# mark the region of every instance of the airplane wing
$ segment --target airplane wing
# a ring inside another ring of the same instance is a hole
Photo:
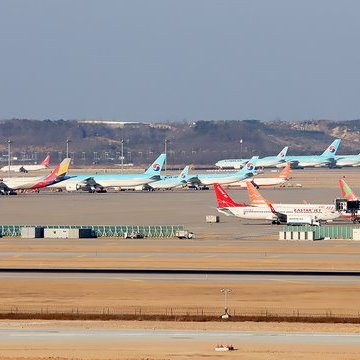
[[[276,216],[278,221],[284,223],[288,222],[287,221],[287,215],[283,213],[276,211],[273,206],[269,201],[267,204],[271,210],[272,213]]]
[[[0,194],[5,195],[9,195],[16,194],[16,193],[13,189],[9,187],[2,181],[0,181]]]
[[[77,185],[81,190],[91,192],[104,192],[104,188],[101,184],[97,183],[93,177],[89,177],[79,182]]]

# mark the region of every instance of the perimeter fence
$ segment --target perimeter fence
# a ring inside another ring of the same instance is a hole
[[[90,229],[96,237],[123,237],[127,232],[128,234],[135,233],[140,233],[144,235],[144,237],[160,238],[167,237],[175,237],[177,231],[184,231],[184,225],[154,225],[150,226],[132,225],[66,225],[0,225],[0,236],[9,237],[21,237],[21,228],[36,228],[38,227],[52,229]]]
[[[167,320],[196,321],[213,321],[219,319],[224,312],[224,308],[220,307],[162,307],[140,306],[129,306],[125,307],[117,306],[75,306],[63,305],[37,306],[6,306],[0,307],[0,318],[28,319],[33,318],[66,319],[80,319],[121,320],[131,319],[144,320],[148,319]],[[227,311],[235,321],[267,321],[314,322],[333,322],[360,323],[360,310],[344,311],[341,309],[320,309],[270,308],[231,308]]]

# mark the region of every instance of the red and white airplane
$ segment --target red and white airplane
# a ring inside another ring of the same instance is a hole
[[[7,171],[16,172],[22,172],[27,173],[30,171],[35,171],[44,169],[48,168],[50,161],[50,155],[47,155],[43,161],[39,164],[18,165],[3,166],[0,170],[4,172],[9,172]]]
[[[219,184],[215,184],[214,188],[218,204],[218,211],[229,216],[234,216],[245,219],[254,220],[268,220],[275,224],[286,223],[288,222],[288,218],[296,216],[306,216],[315,221],[326,221],[335,219],[339,217],[339,212],[335,211],[335,206],[331,204],[327,205],[309,204],[275,204],[265,199],[258,191],[250,181],[247,185],[249,193],[250,201],[249,205],[242,203],[236,203]]]
[[[42,177],[17,177],[0,179],[0,195],[11,195],[16,194],[16,190],[37,190],[60,182],[70,178],[67,174],[70,165],[71,159],[69,158],[65,158],[49,175]]]

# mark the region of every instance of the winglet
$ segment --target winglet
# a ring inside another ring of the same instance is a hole
[[[220,184],[216,183],[214,185],[214,189],[217,200],[218,206],[219,208],[230,207],[243,207],[247,205],[243,203],[238,203],[234,202],[234,201],[222,187]]]
[[[50,162],[50,154],[48,154],[45,158],[40,164],[40,165],[44,165],[44,166],[48,167]]]
[[[163,167],[166,158],[166,154],[161,154],[150,166],[145,172],[144,174],[148,175],[150,177],[158,175],[160,175],[162,167]]]
[[[346,182],[342,179],[341,180],[340,178],[339,183],[341,190],[342,197],[350,201],[358,200],[357,196],[354,193]]]
[[[271,204],[271,202],[267,201],[260,193],[255,187],[252,182],[249,181],[246,183],[249,197],[249,200],[251,205],[258,205]]]
[[[279,178],[288,180],[289,178],[290,173],[291,169],[291,164],[289,161],[284,168],[280,173],[278,176]]]

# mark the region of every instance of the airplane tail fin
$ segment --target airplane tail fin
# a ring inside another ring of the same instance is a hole
[[[249,197],[250,203],[252,205],[260,205],[271,204],[271,202],[267,201],[260,193],[255,187],[252,182],[249,181],[246,183]]]
[[[256,170],[256,164],[259,157],[257,156],[253,156],[244,166],[241,170],[237,173],[245,177],[243,178],[250,177],[256,175],[255,168]]]
[[[45,158],[40,164],[40,165],[44,165],[44,166],[48,167],[50,162],[50,154],[48,154]]]
[[[334,158],[336,154],[336,153],[341,141],[341,139],[335,139],[331,144],[321,155],[323,157],[330,158]]]
[[[144,173],[150,177],[160,175],[162,167],[163,167],[166,158],[166,154],[161,154],[150,166]]]
[[[222,187],[220,184],[216,183],[214,185],[215,194],[217,199],[218,206],[219,208],[230,207],[237,207],[242,206],[240,207],[246,206],[246,205],[242,203],[238,203],[234,202],[234,201]]]
[[[291,164],[289,161],[284,168],[278,176],[280,178],[288,180],[289,178],[290,173],[291,169]]]
[[[341,190],[342,197],[350,201],[358,200],[357,196],[354,193],[349,186],[344,180],[340,179],[339,182],[339,183]]]
[[[285,159],[288,149],[288,146],[285,146],[276,157],[280,159],[281,161],[281,159]]]
[[[185,167],[178,176],[179,180],[183,180],[185,181],[188,174],[189,168],[189,166],[185,166]]]
[[[50,181],[63,177],[67,174],[71,162],[71,158],[65,158],[44,180],[45,181]]]

